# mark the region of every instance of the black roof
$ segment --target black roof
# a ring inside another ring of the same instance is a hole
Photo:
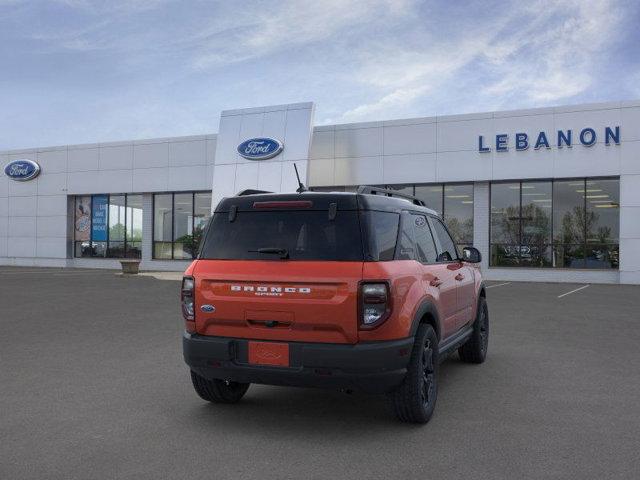
[[[235,208],[239,211],[253,211],[255,202],[311,201],[313,206],[297,207],[306,209],[327,211],[332,203],[336,204],[337,210],[368,210],[398,212],[409,210],[437,216],[437,212],[424,206],[415,204],[408,198],[388,196],[376,194],[353,192],[319,192],[307,191],[300,193],[258,193],[254,190],[247,192],[243,192],[238,196],[223,198],[216,207],[215,212],[228,212]],[[294,205],[291,210],[297,209]]]

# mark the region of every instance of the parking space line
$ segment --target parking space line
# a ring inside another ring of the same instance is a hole
[[[583,286],[573,290],[560,295],[556,298],[561,298],[584,289],[590,286],[589,284]]]
[[[505,282],[503,283],[495,284],[484,287],[488,289],[491,288],[498,287],[511,284],[511,282]]]

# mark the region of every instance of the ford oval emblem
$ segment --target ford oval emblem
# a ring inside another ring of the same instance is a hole
[[[27,181],[37,177],[41,170],[39,164],[31,160],[25,159],[15,160],[5,166],[4,171],[7,176],[13,180],[18,181]]]
[[[270,138],[254,138],[246,140],[237,147],[238,153],[243,157],[250,160],[265,160],[277,156],[283,149],[283,144],[278,140]]]
[[[425,226],[427,222],[425,217],[421,215],[417,215],[414,221],[416,227],[420,227],[420,228]]]
[[[205,304],[201,306],[201,310],[204,312],[213,312],[215,311],[215,307],[213,305]]]

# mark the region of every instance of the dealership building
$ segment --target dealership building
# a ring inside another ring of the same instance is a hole
[[[459,245],[474,245],[482,252],[481,270],[488,279],[640,284],[640,100],[609,103],[315,126],[313,102],[223,111],[217,134],[0,151],[0,265],[118,268],[120,258],[140,258],[142,270],[183,270],[196,253],[204,225],[218,200],[248,188],[279,192],[294,191],[298,186],[294,169],[296,163],[303,181],[313,189],[349,191],[360,185],[377,185],[418,196],[442,216]]]

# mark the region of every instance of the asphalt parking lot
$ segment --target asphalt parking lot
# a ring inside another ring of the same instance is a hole
[[[234,406],[212,406],[197,398],[181,356],[181,319],[178,302],[178,282],[144,277],[121,277],[109,271],[68,270],[0,267],[0,479],[99,479],[230,478],[289,479],[367,478],[394,479],[427,478],[536,479],[639,478],[640,468],[640,286],[591,285],[564,296],[584,285],[489,282],[488,299],[492,324],[488,361],[479,366],[463,364],[454,355],[441,366],[438,404],[433,420],[424,427],[396,423],[382,398],[320,390],[252,386],[242,403]]]

